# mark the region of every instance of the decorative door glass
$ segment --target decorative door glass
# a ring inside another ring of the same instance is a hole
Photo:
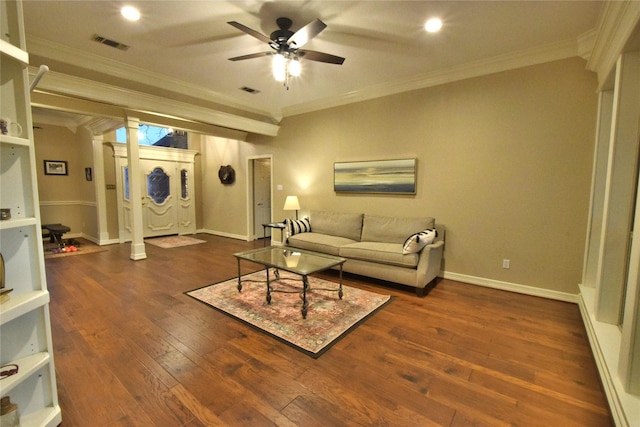
[[[156,168],[147,176],[147,192],[149,197],[153,199],[156,204],[162,204],[170,194],[170,177],[166,174],[162,168]]]
[[[188,172],[186,169],[182,169],[180,173],[181,181],[181,198],[183,199],[187,199],[189,195],[188,188]]]

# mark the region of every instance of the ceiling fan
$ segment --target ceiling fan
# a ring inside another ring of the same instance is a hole
[[[269,52],[262,52],[229,58],[232,61],[237,61],[278,54],[282,55],[288,59],[292,59],[303,58],[308,60],[341,65],[344,62],[345,58],[321,52],[300,49],[300,48],[325,29],[327,25],[319,19],[313,21],[294,33],[290,29],[292,25],[292,20],[285,17],[281,17],[276,20],[279,29],[272,32],[269,37],[262,34],[235,21],[227,23],[251,36],[269,45],[273,50]]]

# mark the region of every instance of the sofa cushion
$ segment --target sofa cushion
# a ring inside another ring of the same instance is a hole
[[[287,241],[287,246],[323,253],[336,256],[339,256],[340,246],[347,245],[355,242],[355,240],[349,239],[342,237],[334,236],[312,232],[308,232],[290,236]]]
[[[342,237],[357,241],[361,241],[362,224],[363,214],[359,213],[349,213],[318,211],[311,211],[310,218],[313,232],[328,235]],[[420,228],[412,231],[414,232],[420,230]]]
[[[311,226],[308,218],[304,218],[300,220],[296,220],[287,218],[285,220],[285,224],[287,228],[288,236],[311,231]]]
[[[406,254],[413,253],[417,253],[421,251],[426,245],[433,243],[437,235],[437,230],[425,230],[420,232],[419,232],[412,235],[407,238],[403,246],[403,253]]]
[[[409,218],[390,217],[373,215],[364,215],[361,241],[366,242],[381,242],[403,244],[409,236],[420,231],[434,228],[435,220],[431,217]]]
[[[413,268],[417,267],[419,259],[419,254],[402,254],[402,243],[363,242],[357,242],[341,246],[339,256],[346,258],[354,259],[404,267]]]

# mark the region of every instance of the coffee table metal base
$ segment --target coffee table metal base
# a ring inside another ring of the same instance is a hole
[[[302,282],[302,290],[299,294],[302,301],[302,307],[301,312],[303,319],[306,319],[308,311],[308,305],[307,292],[313,290],[320,290],[337,292],[340,300],[344,296],[342,284],[342,264],[340,264],[339,275],[339,285],[338,289],[318,288],[311,289],[308,279],[308,275],[300,274]],[[278,268],[273,268],[275,279],[271,280],[270,271],[269,273],[270,267],[265,267],[266,275],[266,300],[269,305],[272,300],[272,293],[278,292],[285,293],[293,293],[299,291],[287,291],[273,288],[271,284],[280,279],[280,274]],[[237,258],[238,270],[238,284],[237,286],[238,292],[242,292],[242,284],[240,264],[240,258]]]

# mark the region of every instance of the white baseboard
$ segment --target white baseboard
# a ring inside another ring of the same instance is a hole
[[[481,286],[508,291],[534,296],[567,302],[578,303],[579,295],[540,288],[530,286],[484,278],[445,271],[445,272],[439,276],[448,279]]]
[[[115,244],[116,244],[120,243],[119,239],[110,239],[102,237],[98,238],[94,237],[96,236],[91,236],[83,234],[82,237],[100,246]]]
[[[241,235],[212,230],[206,229],[200,229],[196,231],[198,232],[196,233],[202,233],[214,235],[224,237],[237,239],[239,240],[250,241],[250,240],[249,236],[245,235]]]

